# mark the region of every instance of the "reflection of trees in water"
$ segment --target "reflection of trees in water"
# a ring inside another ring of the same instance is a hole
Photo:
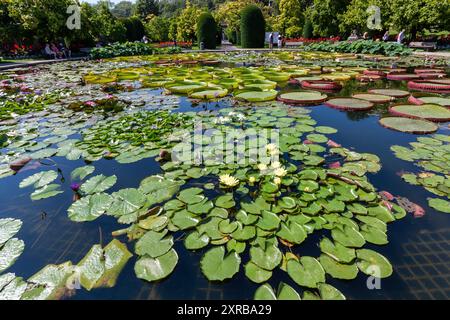
[[[348,111],[347,114],[347,118],[352,121],[359,121],[370,117],[370,115],[368,112],[364,111]]]

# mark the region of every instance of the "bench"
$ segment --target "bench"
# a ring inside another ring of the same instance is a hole
[[[303,43],[303,42],[286,42],[285,45],[285,47],[298,47],[304,44]]]
[[[410,48],[423,49],[430,51],[436,50],[437,46],[437,43],[435,42],[411,42],[409,45]]]

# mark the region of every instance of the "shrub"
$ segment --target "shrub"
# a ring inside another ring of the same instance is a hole
[[[243,48],[263,48],[265,40],[265,20],[260,8],[255,5],[248,5],[242,10],[241,15],[241,44]]]
[[[306,19],[303,29],[303,38],[309,39],[312,38],[313,34],[313,26],[310,20],[308,19]]]
[[[98,48],[93,48],[90,53],[92,58],[95,59],[109,58],[114,57],[123,56],[146,55],[150,55],[154,53],[155,49],[149,44],[137,42],[135,43],[128,42],[124,43],[115,43],[104,47]]]
[[[345,53],[379,54],[390,56],[407,55],[411,54],[412,50],[400,44],[393,42],[386,42],[367,40],[358,40],[351,42],[345,41],[333,43],[325,42],[311,44],[305,47],[305,50],[310,51],[340,52]]]
[[[131,18],[124,19],[123,22],[126,29],[126,39],[129,41],[134,41],[141,40],[142,38],[145,34],[145,28],[143,24],[139,18],[137,17],[129,17]]]
[[[217,25],[212,15],[208,12],[204,12],[199,16],[197,24],[197,37],[199,46],[203,42],[205,49],[215,49],[216,47]]]

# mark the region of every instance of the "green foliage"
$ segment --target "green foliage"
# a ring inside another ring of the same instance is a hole
[[[243,48],[263,48],[265,39],[265,21],[264,17],[260,8],[255,5],[249,5],[245,7],[241,13],[241,44]]]
[[[171,21],[170,19],[159,16],[152,16],[145,25],[146,33],[150,40],[154,42],[160,42],[167,41],[170,39],[174,39],[169,37],[171,24],[175,20]],[[176,26],[175,29],[176,31]]]
[[[189,0],[186,1],[186,6],[181,12],[177,19],[177,37],[176,37],[178,41],[193,41],[196,36],[196,28],[199,16],[203,12],[200,8],[196,6],[191,4]]]
[[[308,39],[312,38],[313,34],[313,26],[310,20],[308,19],[306,19],[305,22],[303,29],[303,37]]]
[[[138,41],[142,39],[142,38],[145,34],[145,30],[144,26],[139,18],[135,16],[136,17],[131,17],[123,20],[124,25],[126,29],[126,39],[129,41]]]
[[[368,40],[359,40],[352,42],[344,42],[332,43],[326,42],[316,43],[306,46],[304,50],[313,51],[338,52],[349,53],[377,54],[380,54],[390,56],[407,55],[411,54],[412,50],[402,45],[396,43],[390,42],[384,42]]]
[[[122,1],[116,4],[115,4],[111,11],[114,16],[118,18],[127,18],[131,17],[135,9],[133,3],[129,1]]]
[[[350,2],[350,0],[313,0],[313,6],[308,8],[306,15],[310,20],[313,24],[313,34],[316,36],[335,36],[339,35],[339,18],[342,13],[346,11],[347,6]]]
[[[367,31],[371,31],[368,27],[368,19],[374,13],[368,10],[370,6],[374,5],[379,7],[381,15],[380,18],[380,23],[378,31],[388,28],[389,16],[391,15],[391,11],[389,7],[389,1],[385,0],[352,0],[346,11],[342,15],[340,18],[341,22],[340,23],[339,28],[342,34],[347,35],[353,30],[357,30],[360,33]],[[378,29],[374,29],[375,31]]]
[[[147,55],[154,54],[155,50],[150,44],[125,42],[127,43],[116,43],[100,48],[93,48],[91,52],[91,57],[94,59],[99,59],[115,57],[122,56]]]
[[[279,0],[279,6],[280,14],[277,16],[275,25],[273,29],[282,33],[289,38],[301,36],[302,32],[302,25],[304,20],[302,6],[300,0]]]
[[[158,3],[154,0],[138,0],[136,3],[136,13],[141,19],[145,20],[150,15],[158,15],[159,11]]]
[[[216,47],[217,26],[213,16],[208,12],[203,12],[199,17],[197,24],[197,37],[199,45],[203,42],[205,49],[215,49]]]

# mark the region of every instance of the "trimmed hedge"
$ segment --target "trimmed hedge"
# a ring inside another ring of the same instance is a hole
[[[145,34],[145,28],[141,20],[137,17],[131,17],[129,18],[123,19],[123,22],[126,29],[126,40],[132,42],[141,40]]]
[[[255,5],[247,5],[241,12],[241,36],[240,38],[242,48],[263,48],[265,43],[265,20],[260,8]]]
[[[148,55],[163,53],[171,54],[172,53],[179,53],[183,50],[179,47],[175,48],[168,48],[162,49],[154,48],[153,45],[139,42],[128,42],[124,43],[116,43],[103,47],[97,48],[93,48],[90,53],[90,57],[93,59],[100,59],[116,57],[125,56]]]
[[[350,53],[373,54],[379,54],[389,56],[393,56],[408,55],[412,53],[412,50],[405,46],[394,42],[387,42],[368,40],[358,40],[353,42],[343,41],[334,43],[324,42],[311,44],[303,48],[307,51],[316,51],[335,52]]]
[[[212,15],[208,12],[203,12],[199,17],[197,25],[197,36],[199,47],[202,42],[204,43],[204,49],[216,49],[217,25]]]

